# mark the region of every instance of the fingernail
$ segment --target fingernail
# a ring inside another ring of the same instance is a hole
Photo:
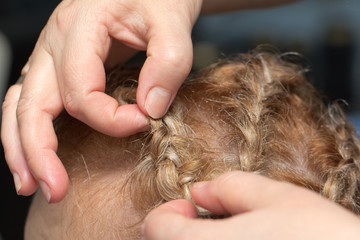
[[[157,119],[162,117],[167,112],[171,98],[171,93],[168,91],[162,88],[158,87],[153,87],[150,91],[147,96],[147,98],[145,104],[145,108],[148,113],[152,118]]]
[[[42,191],[48,203],[49,201],[50,203],[51,197],[50,189],[46,183],[40,180],[39,179],[39,183]]]
[[[203,181],[201,182],[197,182],[193,184],[192,189],[195,189],[200,190],[208,186],[210,182],[208,181]]]
[[[150,121],[148,117],[142,113],[138,113],[135,118],[136,123],[137,122],[141,122],[143,126],[139,130],[139,132],[146,132],[151,130]]]
[[[14,184],[16,189],[17,194],[19,194],[19,192],[21,188],[22,184],[19,176],[17,173],[12,173],[13,175]]]

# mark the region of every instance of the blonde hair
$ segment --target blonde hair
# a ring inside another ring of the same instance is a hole
[[[210,180],[227,171],[239,170],[257,173],[281,181],[286,181],[311,189],[359,214],[360,206],[359,182],[360,178],[359,157],[359,143],[354,129],[348,122],[338,103],[326,105],[321,96],[306,79],[306,70],[301,66],[285,60],[286,55],[255,51],[248,54],[242,54],[227,60],[223,60],[206,68],[185,81],[169,111],[162,119],[151,119],[151,131],[124,138],[113,138],[98,133],[63,113],[56,123],[57,132],[59,139],[59,155],[68,171],[72,182],[83,182],[92,177],[110,172],[115,173],[119,169],[127,169],[126,184],[113,191],[128,191],[134,208],[144,215],[149,211],[164,202],[181,198],[191,199],[190,190],[193,183],[199,181]],[[108,75],[107,92],[118,100],[119,104],[136,103],[136,89],[138,70],[126,68],[120,68]],[[202,214],[209,214],[199,209]]]

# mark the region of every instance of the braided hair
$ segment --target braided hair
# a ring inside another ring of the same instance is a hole
[[[226,171],[239,170],[257,173],[281,181],[286,181],[311,189],[351,210],[355,213],[360,214],[360,195],[359,191],[360,171],[359,141],[353,127],[348,123],[339,103],[325,104],[322,96],[308,81],[306,77],[307,69],[286,59],[290,55],[258,51],[245,54],[241,54],[214,64],[191,76],[185,81],[167,114],[161,119],[150,119],[151,131],[120,139],[108,137],[89,129],[85,126],[79,128],[80,122],[70,131],[73,139],[70,145],[74,152],[86,151],[86,142],[79,146],[79,138],[89,138],[89,134],[95,134],[100,147],[97,149],[108,149],[102,158],[111,158],[113,162],[129,161],[129,172],[124,189],[128,189],[134,207],[145,214],[162,203],[175,199],[183,198],[191,200],[190,188],[194,182],[213,179]],[[136,103],[136,90],[138,75],[138,70],[122,67],[109,74],[106,92],[116,98],[120,104]],[[110,168],[106,163],[101,167],[98,159],[91,164],[91,157],[86,157],[87,167],[96,166],[97,170]],[[70,173],[77,161],[72,160],[64,163]],[[117,148],[103,147],[117,142]],[[63,121],[62,127],[69,128],[69,122]],[[61,155],[61,139],[70,138],[59,134]],[[200,215],[211,214],[199,208]],[[82,156],[78,165],[82,165],[85,160]]]

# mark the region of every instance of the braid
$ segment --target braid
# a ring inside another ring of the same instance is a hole
[[[58,154],[68,172],[72,191],[63,206],[69,214],[70,221],[64,221],[70,224],[70,233],[79,231],[82,224],[87,225],[83,230],[88,234],[94,228],[105,234],[103,226],[108,228],[124,229],[129,233],[138,233],[138,224],[149,211],[165,202],[176,199],[187,199],[192,201],[190,191],[193,183],[200,181],[208,181],[228,171],[239,170],[260,174],[279,181],[289,182],[315,191],[360,215],[360,145],[354,129],[346,120],[345,116],[338,103],[328,106],[324,104],[321,96],[307,81],[304,67],[285,61],[285,55],[255,51],[224,60],[210,66],[186,80],[180,89],[170,109],[162,119],[150,119],[151,130],[123,138],[111,137],[100,133],[63,112],[55,121],[55,127],[59,141]],[[139,76],[139,68],[122,67],[107,75],[106,92],[119,101],[119,105],[136,103],[137,80]],[[197,206],[200,217],[223,217],[216,216]],[[110,235],[118,231],[108,231]]]
[[[283,60],[286,55],[254,52],[237,56],[212,65],[186,81],[180,90],[173,104],[166,115],[158,120],[150,119],[151,132],[138,134],[138,138],[143,145],[139,148],[134,148],[138,157],[134,167],[129,175],[127,184],[134,207],[145,213],[164,202],[181,198],[191,200],[190,190],[193,183],[199,181],[210,180],[226,171],[239,170],[258,173],[280,181],[286,181],[312,189],[354,211],[360,214],[360,195],[358,185],[360,181],[360,150],[355,131],[346,120],[341,108],[335,104],[328,109],[324,104],[321,95],[308,83],[304,74],[307,70],[302,66]],[[129,74],[125,71],[119,88],[119,80],[114,86],[108,81],[109,91],[118,99],[119,104],[136,103],[136,81],[127,79],[137,79],[136,75]],[[199,208],[200,214],[210,214]],[[137,196],[146,196],[140,200]]]
[[[145,144],[142,150],[138,161],[139,163],[135,168],[131,174],[131,181],[134,181],[141,186],[145,184],[146,188],[140,187],[141,191],[145,190],[145,195],[149,197],[149,203],[137,206],[146,211],[151,210],[155,202],[155,207],[166,201],[183,198],[191,200],[190,188],[193,183],[199,180],[201,173],[208,165],[206,160],[200,157],[198,142],[194,140],[194,134],[191,128],[184,123],[184,119],[183,108],[178,108],[180,104],[174,104],[170,112],[175,114],[167,114],[163,119],[155,120],[151,120],[151,130],[145,138]],[[133,196],[139,196],[144,194],[144,191],[140,195],[136,193],[137,189],[130,189],[134,191]]]
[[[360,169],[359,142],[356,137],[356,132],[352,126],[347,121],[344,114],[339,105],[336,103],[329,107],[327,118],[328,120],[327,127],[331,133],[332,132],[335,137],[337,148],[342,157],[336,168],[331,168],[329,171],[328,178],[324,186],[322,194],[326,197],[345,206],[354,212],[360,215],[360,194],[359,190],[360,178]]]
[[[228,143],[232,143],[237,150],[237,161],[234,169],[246,171],[253,171],[256,167],[256,163],[255,159],[258,159],[262,151],[263,141],[263,137],[260,131],[261,117],[264,96],[264,85],[271,80],[266,77],[265,71],[258,71],[261,64],[261,58],[255,58],[250,54],[248,55],[244,54],[213,65],[208,69],[217,69],[218,72],[206,69],[198,74],[210,81],[204,88],[206,101],[213,104],[212,108],[218,113],[216,117],[220,119],[226,125],[222,128],[231,128],[226,137]],[[244,64],[239,64],[239,61],[244,62]]]

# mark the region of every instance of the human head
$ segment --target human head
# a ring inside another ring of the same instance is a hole
[[[67,196],[62,203],[48,205],[36,195],[28,220],[26,231],[28,236],[32,234],[49,234],[53,240],[55,231],[59,239],[134,239],[139,238],[139,224],[148,211],[164,202],[180,198],[191,199],[190,188],[194,182],[213,179],[226,171],[239,170],[253,172],[281,181],[287,181],[313,190],[359,214],[360,197],[358,192],[359,166],[359,144],[354,130],[348,122],[338,104],[326,105],[320,95],[306,80],[304,68],[285,60],[286,55],[282,55],[263,52],[256,52],[248,54],[242,54],[210,66],[191,77],[184,83],[168,113],[160,120],[150,120],[152,130],[125,138],[114,138],[98,133],[64,113],[55,122],[59,143],[58,153],[69,174],[70,186]],[[108,75],[106,92],[116,98],[120,104],[135,103],[138,72],[133,69],[121,68]],[[211,214],[199,208],[201,215]],[[37,228],[42,220],[42,228]]]

